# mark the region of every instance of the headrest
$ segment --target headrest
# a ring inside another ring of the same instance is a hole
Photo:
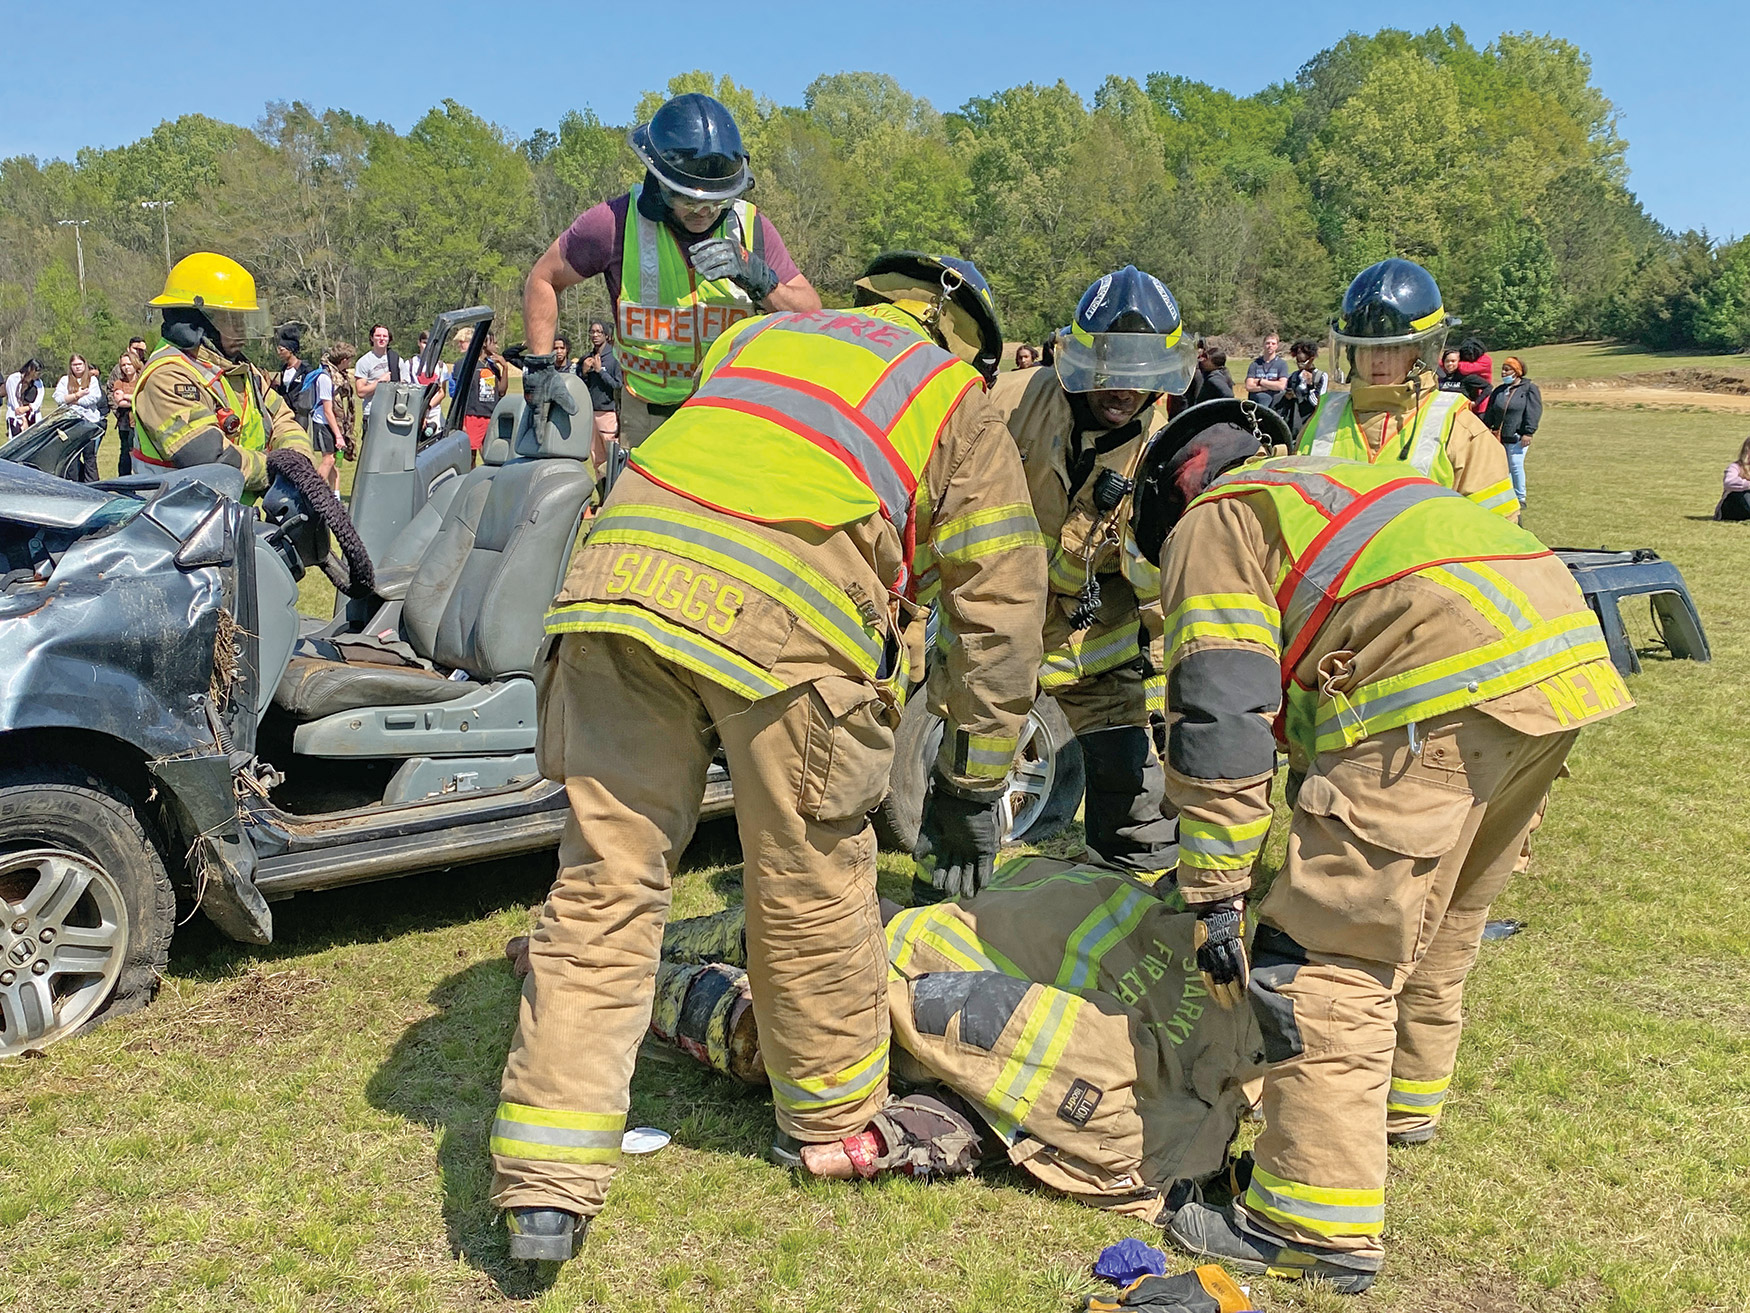
[[[568,414],[557,406],[550,407],[548,421],[538,433],[534,415],[518,396],[515,400],[522,409],[515,426],[514,453],[520,459],[550,458],[589,461],[593,441],[593,408],[588,390],[580,378],[568,373],[559,376],[561,383],[576,404],[575,414]]]
[[[513,445],[517,426],[520,422],[525,404],[520,394],[508,394],[498,401],[488,424],[487,433],[482,445],[480,459],[483,465],[500,466],[509,462],[513,457]]]

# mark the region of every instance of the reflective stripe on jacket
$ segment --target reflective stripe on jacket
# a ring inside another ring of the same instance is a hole
[[[1144,654],[1139,629],[1158,637],[1159,570],[1141,557],[1129,533],[1130,501],[1128,495],[1109,513],[1100,513],[1093,501],[1093,485],[1103,469],[1134,479],[1143,449],[1167,419],[1167,406],[1163,401],[1140,414],[1140,433],[1104,452],[1096,449],[1106,432],[1085,432],[1083,443],[1097,450],[1086,478],[1071,490],[1070,449],[1074,414],[1069,399],[1051,369],[1038,368],[1001,374],[991,388],[991,401],[1005,421],[1021,453],[1036,516],[1050,545],[1046,651],[1039,676],[1042,689],[1061,689],[1138,662]],[[1068,623],[1089,580],[1096,580],[1101,601],[1091,625],[1072,632]],[[1159,684],[1158,672],[1149,677],[1151,693]]]
[[[206,396],[206,403],[216,412],[224,408],[237,416],[240,427],[226,439],[243,450],[262,451],[267,448],[267,433],[261,407],[253,403],[249,388],[236,389],[227,373],[166,342],[151,355],[135,383],[136,395],[152,376],[168,364],[182,363]],[[138,427],[135,456],[159,467],[175,467],[171,457],[179,435],[171,425],[149,428],[143,424]]]
[[[623,242],[622,291],[618,309],[618,347],[627,389],[647,403],[674,406],[691,395],[699,365],[712,343],[734,323],[760,313],[744,290],[728,279],[700,280],[667,224],[649,219],[640,212],[638,203],[642,186],[630,188]],[[737,239],[749,253],[753,250],[758,217],[754,205],[738,200],[725,210],[710,237]]]

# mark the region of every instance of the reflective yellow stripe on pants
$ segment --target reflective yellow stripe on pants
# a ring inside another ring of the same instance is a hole
[[[812,1111],[862,1099],[888,1075],[889,1042],[883,1039],[876,1051],[852,1066],[830,1076],[787,1080],[766,1067],[775,1102],[792,1111]]]
[[[1429,1081],[1408,1081],[1392,1077],[1387,1106],[1387,1111],[1433,1118],[1438,1116],[1446,1097],[1451,1081],[1451,1076]]]
[[[1251,1181],[1244,1198],[1244,1207],[1270,1222],[1328,1237],[1379,1235],[1383,1230],[1384,1189],[1324,1188],[1288,1181],[1254,1166]]]
[[[1020,1037],[983,1102],[999,1118],[1015,1126],[1022,1122],[1053,1074],[1071,1035],[1084,1000],[1064,991],[1041,986]]]
[[[621,1154],[621,1141],[626,1118],[624,1114],[599,1114],[537,1108],[503,1101],[498,1107],[490,1139],[491,1154],[528,1160],[591,1164],[617,1164]]]

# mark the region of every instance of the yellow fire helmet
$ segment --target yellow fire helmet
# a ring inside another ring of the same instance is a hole
[[[236,312],[245,336],[254,337],[264,335],[269,325],[267,312],[259,305],[254,277],[238,262],[226,256],[210,252],[196,252],[181,259],[169,273],[162,292],[146,304],[153,308],[193,307],[200,310],[216,320],[220,311]]]

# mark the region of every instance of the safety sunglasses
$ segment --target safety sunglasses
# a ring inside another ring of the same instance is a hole
[[[663,184],[661,188],[663,199],[670,209],[678,213],[719,214],[734,204],[734,198],[715,200],[705,200],[697,199],[676,191]]]

